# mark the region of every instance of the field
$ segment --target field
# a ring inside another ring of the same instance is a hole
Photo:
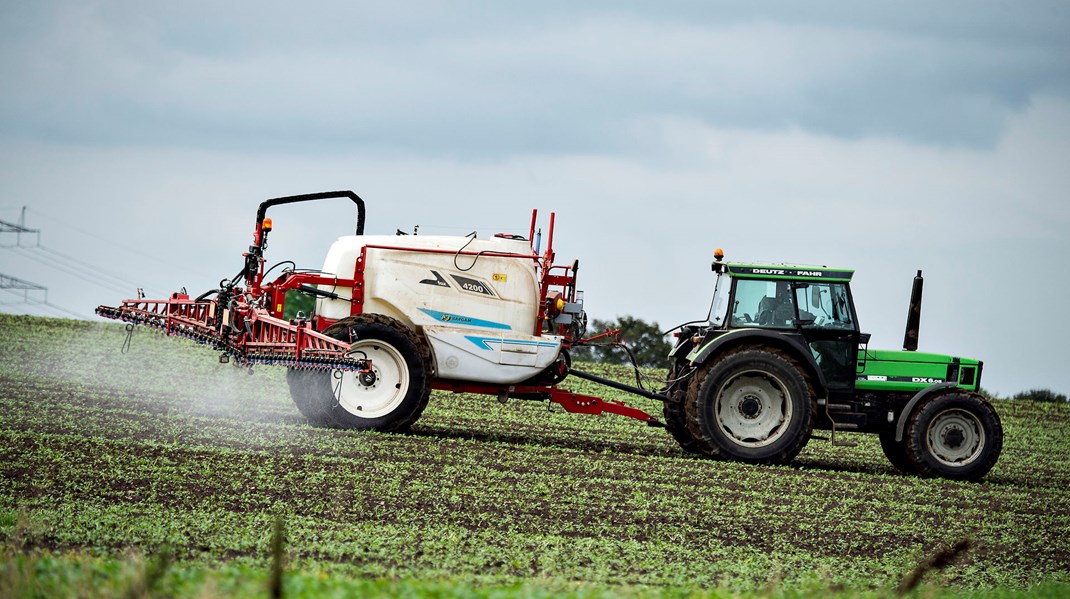
[[[926,572],[921,593],[929,595],[1057,596],[1070,594],[1070,406],[1029,402],[996,402],[1007,432],[1003,456],[984,482],[973,484],[905,477],[889,466],[874,437],[855,435],[858,446],[844,449],[814,438],[791,467],[759,467],[697,459],[682,453],[666,432],[619,417],[570,415],[540,403],[437,393],[411,434],[397,435],[309,428],[290,402],[282,368],[247,370],[219,364],[211,351],[143,330],[135,331],[129,353],[119,352],[126,332],[118,325],[0,315],[0,597],[17,593],[110,595],[158,588],[178,597],[268,594],[274,523],[285,530],[283,590],[292,595],[555,596],[563,591],[582,596],[812,596],[834,592],[888,597],[917,565],[963,540],[968,545],[949,565]],[[570,380],[573,389],[620,398],[649,411],[660,411],[657,403]]]

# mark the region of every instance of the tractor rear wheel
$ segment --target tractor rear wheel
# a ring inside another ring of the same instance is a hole
[[[935,396],[921,403],[910,416],[905,434],[906,454],[922,476],[939,477],[962,480],[978,480],[988,473],[1000,455],[1003,441],[1003,432],[999,416],[985,398],[973,393],[954,392]]]
[[[782,351],[766,347],[752,347],[733,352],[701,367],[689,389],[686,407],[690,430],[712,446],[712,454],[750,463],[767,464],[781,464],[790,462],[808,441],[812,431],[814,407],[810,388],[801,369],[795,361]]]
[[[909,474],[917,474],[917,469],[907,454],[906,445],[905,441],[896,441],[896,431],[893,429],[888,431],[884,431],[879,434],[880,443],[883,451],[891,464],[900,471]]]
[[[431,389],[430,354],[413,332],[395,319],[378,314],[363,314],[340,320],[325,330],[325,334],[350,343],[349,358],[370,360],[371,368],[365,372],[336,370],[328,371],[289,370],[287,378],[292,396],[298,408],[313,425],[352,429],[371,429],[383,431],[398,431],[406,428],[417,420],[427,403]]]

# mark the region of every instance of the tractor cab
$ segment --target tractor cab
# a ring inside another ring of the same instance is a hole
[[[811,355],[815,369],[820,371],[826,389],[832,394],[839,392],[853,392],[856,378],[859,343],[867,336],[860,333],[849,286],[853,271],[817,266],[725,263],[717,260],[713,265],[718,277],[708,336],[695,350],[712,349],[711,344],[727,343],[745,337],[756,336],[780,339]]]

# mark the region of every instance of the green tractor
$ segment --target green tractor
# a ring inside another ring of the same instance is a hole
[[[838,431],[878,433],[884,453],[897,469],[911,474],[977,481],[993,467],[1001,451],[1003,434],[999,416],[980,391],[982,361],[917,351],[923,281],[920,270],[914,281],[903,351],[868,349],[869,334],[860,332],[849,285],[854,271],[824,267],[726,263],[719,249],[712,266],[717,278],[709,321],[683,327],[670,357],[673,361],[666,385],[664,412],[667,427],[684,449],[697,454],[754,463],[775,464],[790,462],[808,441],[814,429],[830,430],[833,444],[848,445],[835,437]]]

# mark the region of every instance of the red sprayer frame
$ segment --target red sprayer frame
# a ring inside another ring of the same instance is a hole
[[[283,320],[286,291],[295,290],[333,299],[350,299],[352,315],[364,312],[364,269],[368,248],[425,253],[441,253],[477,256],[479,252],[365,245],[354,266],[351,280],[323,274],[286,271],[272,282],[264,283],[264,251],[273,222],[264,216],[269,206],[330,198],[349,198],[358,206],[357,235],[363,235],[364,203],[355,193],[344,191],[278,198],[264,202],[258,210],[253,237],[242,272],[231,281],[224,280],[219,288],[192,300],[185,293],[176,293],[164,300],[127,299],[118,307],[99,306],[96,313],[105,317],[154,328],[168,335],[186,338],[222,351],[221,361],[232,359],[240,365],[273,364],[296,368],[361,370],[371,367],[367,361],[349,358],[349,344],[320,333],[336,320],[321,318]],[[551,212],[545,252],[538,254],[537,211],[533,209],[529,238],[531,254],[481,253],[486,255],[535,261],[540,274],[540,300],[534,335],[550,331],[563,337],[565,349],[578,342],[570,326],[554,323],[565,307],[576,302],[576,262],[571,266],[553,265],[555,214]],[[562,405],[569,412],[592,414],[614,413],[658,425],[656,418],[619,402],[579,394],[548,384],[498,385],[435,378],[433,388],[447,391],[542,399]],[[342,297],[319,286],[352,288],[352,298]],[[661,396],[612,382],[615,387],[657,399]],[[558,381],[570,372],[562,365],[563,372],[553,373]],[[235,284],[243,277],[248,285],[243,289]],[[596,382],[608,382],[598,378],[575,373]]]
[[[163,332],[169,336],[177,336],[210,345],[238,363],[253,364],[277,364],[293,367],[352,370],[364,368],[364,361],[347,358],[348,344],[318,332],[306,321],[289,322],[275,318],[261,309],[254,308],[237,299],[227,308],[220,308],[216,300],[190,300],[187,294],[175,293],[168,300],[125,299],[118,308],[103,306],[96,308],[99,315],[136,325],[143,325]]]

